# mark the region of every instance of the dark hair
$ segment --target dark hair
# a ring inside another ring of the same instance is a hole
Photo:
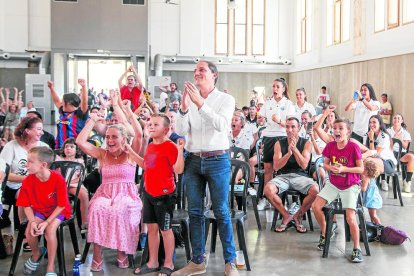
[[[305,96],[304,100],[307,102],[307,98],[305,89],[302,87],[303,88],[299,88],[295,91],[297,92],[298,91],[302,91],[303,92]]]
[[[283,86],[285,90],[283,93],[283,97],[284,96],[288,99],[289,99],[288,92],[288,85],[286,81],[283,77],[281,77],[274,80],[275,81],[282,83]]]
[[[256,107],[256,104],[254,100],[252,99],[250,102],[250,107]]]
[[[80,158],[82,155],[79,148],[76,143],[76,139],[72,138],[69,138],[65,140],[61,150],[61,155],[62,157],[66,157],[66,155],[64,151],[66,145],[68,144],[72,144],[76,146],[75,158]]]
[[[381,96],[384,96],[388,98],[388,97],[387,93],[382,93]]]
[[[65,104],[70,104],[74,106],[76,108],[80,106],[81,100],[78,95],[77,95],[74,93],[68,93],[63,95],[63,100]]]
[[[96,106],[94,106],[90,108],[90,112],[91,112],[96,109],[97,110],[98,110],[99,112],[100,108]]]
[[[38,118],[32,117],[24,117],[21,121],[16,127],[14,133],[15,136],[18,141],[26,143],[28,142],[28,138],[26,130],[31,128],[37,123],[42,123],[42,120]]]
[[[303,111],[301,115],[306,114],[310,117],[308,118],[312,118],[312,114],[307,110],[306,110],[304,111]]]
[[[320,88],[326,90],[326,86],[323,86]]]
[[[28,153],[35,154],[37,154],[38,158],[41,162],[46,162],[47,164],[48,169],[53,162],[54,162],[55,156],[53,150],[46,146],[37,146],[39,147],[34,147],[30,149]]]
[[[38,118],[42,120],[43,120],[42,115],[37,111],[28,111],[27,114],[32,113],[30,114],[35,114],[37,117]]]
[[[370,99],[377,101],[377,100],[374,89],[372,85],[368,83],[365,83],[361,85],[361,89],[359,90],[362,90],[362,87],[365,86],[369,91]]]
[[[383,132],[389,136],[391,141],[391,137],[390,135],[386,129],[385,124],[383,122],[382,117],[381,119],[380,115],[372,115],[369,120],[369,121],[373,118],[377,119],[380,125],[380,133],[381,131]],[[369,149],[369,142],[367,138],[366,143],[366,145]],[[370,130],[369,123],[368,125],[368,130],[367,132],[371,131]]]
[[[205,60],[201,60],[197,63],[203,62],[207,63],[208,66],[210,70],[213,74],[216,74],[216,78],[215,79],[214,84],[216,84],[218,79],[219,73],[218,75],[218,70],[215,64],[212,62]]]
[[[403,115],[400,113],[395,113],[393,117],[397,116],[397,115],[401,116],[403,122],[401,124],[401,128],[402,126],[405,130],[407,127],[407,126],[404,119]]]
[[[300,123],[298,118],[294,117],[290,117],[286,119],[286,122],[291,121],[296,121],[298,126],[300,126]]]
[[[339,117],[339,116],[337,112],[336,111],[337,110],[332,111],[332,114],[333,112],[335,116],[335,120],[340,118]],[[325,118],[323,122],[324,125],[326,125],[326,119],[328,118]],[[328,108],[329,107],[327,106],[322,109],[324,110]]]
[[[334,124],[339,123],[345,123],[349,131],[350,129],[351,131],[351,123],[348,119],[338,118],[336,120],[335,118]]]
[[[249,107],[245,106],[243,106],[242,109],[243,111],[248,110],[249,110]]]

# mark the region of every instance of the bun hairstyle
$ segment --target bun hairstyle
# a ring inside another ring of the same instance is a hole
[[[283,77],[281,77],[274,80],[275,81],[279,82],[283,85],[284,89],[283,96],[284,96],[288,99],[289,99],[288,92],[288,85],[286,81]]]
[[[240,119],[242,125],[242,129],[245,125],[245,119],[244,115],[242,111],[236,110],[233,114],[233,116],[238,116]]]
[[[296,92],[301,91],[303,92],[305,96],[304,100],[305,100],[306,103],[307,101],[307,97],[305,89],[302,87],[303,88],[298,88],[296,91]]]

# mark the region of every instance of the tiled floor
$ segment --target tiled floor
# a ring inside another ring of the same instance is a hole
[[[370,243],[372,257],[364,256],[365,261],[360,264],[353,264],[348,261],[352,248],[352,243],[345,243],[342,217],[338,217],[339,228],[331,244],[329,258],[325,259],[321,258],[321,253],[316,247],[319,235],[319,229],[317,225],[315,231],[304,234],[299,234],[292,228],[285,233],[276,233],[270,232],[270,223],[267,223],[267,229],[258,232],[253,212],[249,210],[249,219],[246,223],[247,231],[246,235],[252,271],[248,272],[241,270],[239,275],[373,275],[377,276],[384,275],[393,275],[397,276],[414,275],[414,248],[412,242],[406,242],[400,246],[393,246],[382,244],[378,242]],[[378,212],[384,225],[390,225],[407,232],[409,236],[414,237],[414,199],[411,194],[404,194],[405,207],[400,207],[398,201],[391,198],[392,192],[382,192],[384,199],[384,208]],[[116,267],[116,252],[112,250],[104,250],[104,272],[93,274],[100,275],[132,275],[132,269],[126,269],[122,270]],[[224,267],[221,246],[218,239],[216,254],[210,254],[209,263],[206,275],[224,275],[223,271]],[[65,253],[67,273],[71,274],[74,256],[67,229],[65,235]],[[10,265],[11,257],[0,261],[0,275],[7,275]],[[92,255],[91,250],[87,260],[81,267],[81,275],[90,275],[90,267]],[[19,260],[15,275],[23,275],[22,271],[23,263],[31,254],[23,253]],[[184,249],[178,249],[176,267],[180,268],[185,264],[184,255]],[[37,275],[44,275],[46,264],[44,259]],[[266,220],[265,211],[260,212],[262,223],[266,226]],[[140,262],[140,252],[138,252],[135,259],[136,263]],[[81,251],[85,242],[79,238]],[[3,233],[11,232],[11,229],[4,229]]]

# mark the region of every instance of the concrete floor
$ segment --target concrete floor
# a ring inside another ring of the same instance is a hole
[[[338,217],[339,228],[331,243],[329,258],[325,259],[321,258],[321,252],[316,249],[319,236],[319,227],[314,219],[315,231],[304,234],[299,234],[292,227],[286,233],[278,233],[270,232],[270,223],[266,223],[265,211],[260,212],[261,219],[266,229],[258,231],[255,223],[253,211],[249,210],[249,219],[246,223],[246,236],[251,267],[251,273],[240,269],[240,275],[376,275],[414,275],[414,245],[408,241],[400,246],[385,245],[379,242],[370,243],[372,257],[366,256],[363,246],[364,262],[359,264],[353,264],[348,260],[352,250],[352,243],[346,243],[345,241],[342,217]],[[391,198],[392,192],[382,192],[384,200],[384,208],[378,212],[384,225],[390,225],[407,232],[409,236],[414,237],[414,199],[411,194],[404,194],[405,207],[400,207],[398,201]],[[116,252],[112,250],[104,250],[104,271],[95,275],[132,275],[132,269],[126,269],[122,270],[116,267]],[[223,271],[224,267],[221,246],[219,238],[215,254],[210,254],[209,263],[206,275],[224,275]],[[66,266],[69,276],[71,273],[74,256],[67,229],[65,235],[65,251]],[[10,266],[11,256],[4,260],[0,260],[0,275],[7,275]],[[22,268],[25,260],[30,257],[30,253],[23,253],[18,262],[15,275],[23,275]],[[176,269],[185,265],[185,252],[180,247],[177,251]],[[90,268],[92,256],[91,250],[86,262],[81,267],[81,275],[90,275]],[[46,267],[46,262],[44,259],[37,275],[44,275]],[[137,252],[135,260],[136,264],[140,264],[141,252]],[[81,251],[85,243],[78,234]],[[11,233],[11,229],[3,229],[3,233]]]

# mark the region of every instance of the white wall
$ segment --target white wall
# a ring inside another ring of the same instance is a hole
[[[215,17],[214,8],[215,0],[172,0],[180,5],[173,5],[165,4],[165,0],[154,0],[149,2],[150,6],[149,42],[151,47],[151,52],[152,58],[158,53],[163,55],[198,56],[214,57]],[[291,13],[293,7],[291,0],[266,0],[266,27],[265,31],[266,35],[265,48],[266,57],[275,59],[281,56],[288,59],[292,59],[291,50],[292,24]],[[265,65],[244,65],[222,65],[219,69],[223,71],[235,72],[239,71],[250,72],[256,71],[267,72],[286,72],[289,66]],[[165,69],[170,70],[193,70],[195,65],[169,64],[165,64]]]
[[[358,55],[354,55],[354,43],[353,38],[354,32],[353,28],[354,16],[354,5],[355,1],[351,1],[351,27],[350,40],[340,44],[332,46],[326,46],[326,31],[327,27],[326,16],[326,12],[327,0],[313,1],[314,5],[313,24],[314,27],[312,36],[313,40],[312,48],[311,52],[299,55],[295,54],[296,48],[296,37],[292,38],[293,43],[292,52],[294,56],[293,66],[290,68],[290,72],[294,72],[336,65],[405,54],[414,52],[414,23],[408,24],[389,30],[377,33],[374,33],[374,1],[365,1],[361,0],[362,12],[362,54]],[[293,30],[296,30],[297,23],[295,19]],[[296,0],[294,4],[296,8]],[[295,13],[294,18],[297,18]]]
[[[0,49],[6,52],[13,52],[38,51],[50,50],[50,0],[0,0]]]

